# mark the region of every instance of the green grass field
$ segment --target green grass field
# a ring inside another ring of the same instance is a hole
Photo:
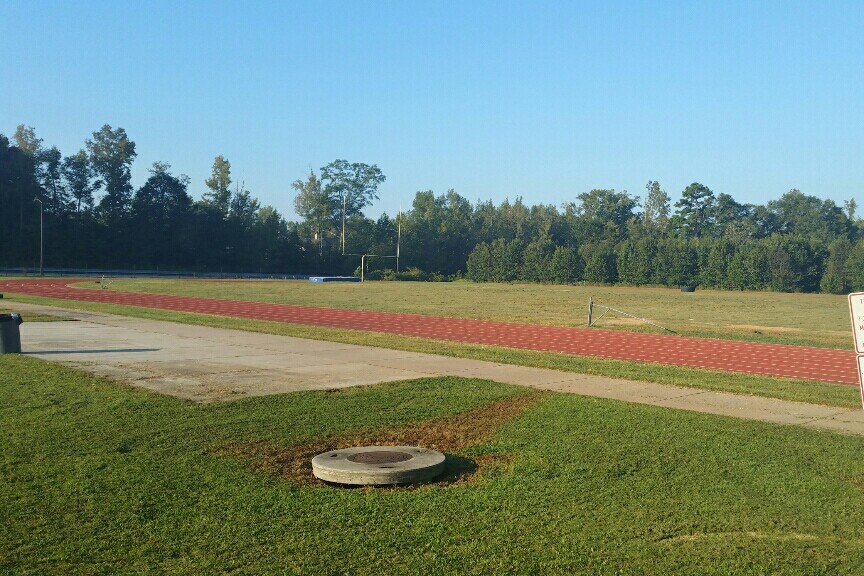
[[[510,411],[482,408],[510,405],[526,390],[483,381],[441,378],[330,392],[296,393],[202,406],[141,391],[26,356],[0,355],[4,400],[0,405],[0,467],[4,494],[0,506],[0,573],[17,574],[593,574],[774,574],[864,574],[864,438],[553,393],[542,394]],[[445,450],[464,475],[452,481],[407,489],[341,489],[286,475],[277,465],[302,447],[352,438],[390,438],[404,429],[433,444],[461,415],[482,429]]]
[[[111,281],[109,289],[342,308],[411,313],[568,326],[586,326],[588,299],[652,320],[683,335],[699,336],[839,348],[852,348],[852,339],[847,300],[844,296],[761,292],[727,292],[698,290],[694,293],[683,293],[677,290],[654,288],[504,284],[481,284],[464,281],[448,283],[378,282],[316,284],[304,281],[220,281],[204,280],[118,279]],[[658,331],[637,321],[621,316],[608,316],[599,322],[599,327],[611,329]]]

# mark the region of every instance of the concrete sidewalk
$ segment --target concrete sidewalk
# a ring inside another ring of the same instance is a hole
[[[839,408],[593,376],[416,353],[181,324],[15,303],[14,308],[23,314],[25,322],[21,327],[22,350],[29,354],[162,393],[202,402],[306,390],[322,390],[433,376],[447,375],[480,378],[543,389],[748,419],[864,435],[864,411]],[[26,322],[27,312],[40,312],[78,320],[73,322]]]

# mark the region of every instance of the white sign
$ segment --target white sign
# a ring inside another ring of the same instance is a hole
[[[848,296],[851,320],[853,328],[853,335],[857,357],[857,364],[859,381],[859,385],[862,401],[862,407],[864,407],[864,293],[852,293]]]
[[[864,292],[853,293],[848,296],[856,353],[859,354],[864,354]]]

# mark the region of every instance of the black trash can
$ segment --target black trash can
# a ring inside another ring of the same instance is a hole
[[[19,325],[24,321],[19,314],[14,313],[12,314],[0,314],[0,354],[11,353],[21,353],[21,349]]]

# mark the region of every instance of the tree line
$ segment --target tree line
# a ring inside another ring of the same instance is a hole
[[[467,277],[479,281],[504,281],[618,283],[629,285],[694,286],[732,290],[762,290],[843,293],[864,288],[864,246],[859,219],[855,218],[855,200],[849,200],[842,210],[830,200],[822,200],[793,189],[764,206],[741,205],[725,194],[715,195],[709,188],[696,182],[686,188],[672,210],[669,198],[656,182],[649,182],[642,213],[634,213],[637,198],[611,190],[594,190],[578,195],[579,204],[566,205],[562,214],[550,209],[552,225],[534,226],[535,235],[514,233],[479,242],[467,257]],[[526,209],[516,206],[515,211],[525,213]]]
[[[11,140],[0,133],[0,267],[30,266],[39,259],[39,212],[43,209],[46,267],[99,268],[293,274],[359,274],[360,255],[367,254],[367,278],[442,279],[465,277],[475,281],[572,283],[577,282],[663,286],[696,285],[708,288],[842,293],[864,289],[864,231],[853,199],[841,206],[794,189],[764,205],[742,204],[697,182],[686,187],[675,204],[657,180],[648,182],[643,198],[624,191],[597,189],[581,193],[561,206],[525,204],[521,197],[495,205],[490,201],[471,202],[451,189],[443,194],[420,190],[405,213],[371,219],[362,212],[376,200],[385,176],[377,166],[336,160],[290,184],[299,221],[288,221],[272,206],[264,206],[232,176],[230,161],[217,155],[200,199],[192,200],[189,177],[174,174],[168,162],[154,162],[145,183],[136,190],[131,183],[131,167],[137,155],[135,145],[122,128],[102,127],[77,152],[65,157],[56,147],[47,148],[31,127],[20,125]]]

